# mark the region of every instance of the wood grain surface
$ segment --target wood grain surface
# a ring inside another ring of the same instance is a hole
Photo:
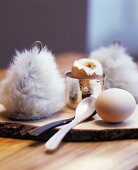
[[[38,142],[30,140],[22,140],[7,138],[0,138],[0,170],[18,169],[21,170],[71,170],[69,169],[76,170],[76,169],[83,170],[91,170],[89,169],[96,170],[138,170],[138,139],[128,140],[124,140],[100,142],[64,142],[59,149],[55,152],[50,154],[45,152],[44,143],[42,142]],[[69,54],[65,59],[64,55],[58,57],[59,67],[63,73],[65,68],[69,69],[72,63],[71,62],[79,55]],[[1,71],[0,74],[2,79],[5,72]],[[65,62],[68,61],[68,63]],[[67,68],[66,66],[67,63]]]

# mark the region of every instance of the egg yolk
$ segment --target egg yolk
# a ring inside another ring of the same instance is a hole
[[[86,62],[83,64],[87,67],[92,69],[96,67],[96,65],[94,63],[90,62]]]

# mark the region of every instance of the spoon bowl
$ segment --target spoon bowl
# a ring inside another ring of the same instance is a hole
[[[76,109],[75,114],[75,119],[82,121],[88,118],[92,115],[95,110],[95,103],[96,99],[93,97],[88,97],[84,99],[79,103],[79,104]]]

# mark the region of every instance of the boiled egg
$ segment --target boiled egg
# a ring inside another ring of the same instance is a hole
[[[73,78],[82,79],[92,79],[99,78],[100,75],[100,78],[103,74],[103,71],[102,66],[100,62],[98,60],[94,59],[83,58],[83,59],[76,60],[73,65],[72,68],[71,75]]]
[[[114,123],[118,123],[123,121],[129,118],[134,112],[136,108],[136,102],[132,94],[125,90],[117,88],[112,88],[110,89],[104,90],[98,97],[96,101],[96,109],[97,113],[104,121]]]

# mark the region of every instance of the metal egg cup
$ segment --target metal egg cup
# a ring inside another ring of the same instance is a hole
[[[73,78],[71,77],[71,73],[72,72],[68,71],[65,73],[66,79],[66,88],[67,86],[66,92],[67,106],[72,109],[76,109],[78,105],[83,99],[92,95],[93,96],[96,98],[101,92],[104,88],[105,80],[105,75],[102,76],[97,79],[79,79]]]

